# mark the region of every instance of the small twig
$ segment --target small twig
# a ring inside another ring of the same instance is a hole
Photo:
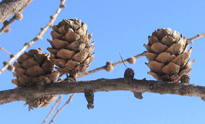
[[[42,124],[44,124],[48,118],[52,113],[54,109],[58,102],[59,103],[61,101],[62,97],[61,95],[54,105],[49,113],[45,119]]]
[[[105,66],[103,66],[89,71],[87,72],[82,72],[78,74],[78,78],[81,77],[94,73],[105,69]],[[120,61],[119,61],[115,63],[112,64],[112,66],[115,66],[121,64],[125,62],[128,62],[128,59],[132,58],[131,57],[124,60]],[[144,51],[144,52],[133,57],[136,59],[140,57],[145,56],[146,51]]]
[[[6,70],[8,66],[12,64],[23,52],[38,40],[41,38],[42,38],[42,37],[45,32],[54,22],[57,16],[61,10],[61,9],[65,7],[66,6],[63,6],[65,2],[65,0],[61,0],[61,3],[59,7],[55,13],[56,14],[52,15],[50,20],[44,28],[41,28],[41,30],[39,34],[37,35],[36,36],[34,39],[24,45],[22,49],[15,55],[13,55],[15,56],[11,58],[5,66],[1,68],[0,73],[0,74],[5,70]]]
[[[70,103],[73,97],[76,93],[73,93],[65,104],[58,110],[57,111],[57,112],[49,123],[50,124],[53,122],[54,122],[54,120],[56,117],[62,110],[66,105]]]
[[[7,51],[8,50],[3,49],[0,45],[0,50],[4,51],[5,52],[10,55],[12,54]]]
[[[205,37],[205,33],[201,34],[198,34],[197,36],[187,39],[187,42],[190,43],[194,40],[197,39],[201,37]]]
[[[3,24],[3,26],[0,30],[0,34],[1,34],[7,29],[8,29],[11,24],[12,23],[16,20],[15,15],[8,21],[8,22]]]

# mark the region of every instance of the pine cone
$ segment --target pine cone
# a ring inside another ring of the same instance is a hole
[[[54,64],[49,61],[49,53],[43,54],[41,49],[40,48],[38,49],[33,49],[28,52],[26,52],[20,56],[14,64],[15,70],[15,72],[13,72],[13,76],[17,78],[18,79],[13,79],[12,82],[14,84],[18,86],[16,87],[20,87],[37,86],[39,90],[40,89],[44,88],[44,85],[47,83],[53,83],[59,77],[60,73],[61,72],[55,71],[53,71],[54,67]],[[54,100],[53,96],[47,96],[37,99],[33,100],[36,101],[42,101],[39,103],[40,104],[35,106],[41,107],[45,106],[53,100]],[[35,104],[30,102],[29,103],[30,108],[33,108],[32,104]],[[46,98],[47,100],[47,101],[45,100]]]
[[[192,70],[191,65],[193,64],[194,60],[187,64],[190,58],[191,52],[193,48],[190,48],[187,52],[188,44],[186,37],[182,36],[182,34],[180,38],[178,31],[173,31],[169,28],[165,29],[158,29],[157,31],[153,32],[151,36],[148,37],[149,41],[148,45],[143,44],[145,48],[146,46],[147,52],[145,54],[150,63],[146,63],[151,70],[148,74],[152,75],[155,79],[163,81],[176,82],[180,82],[182,76],[184,75],[188,75],[191,70]]]
[[[83,23],[80,19],[66,19],[60,22],[59,24],[52,27],[53,31],[52,30],[51,34],[53,41],[49,40],[47,41],[51,44],[52,48],[48,48],[47,50],[51,53],[51,62],[58,66],[57,70],[63,74],[69,73],[72,76],[76,77],[78,72],[85,72],[88,68],[90,64],[93,60],[94,58],[94,54],[90,55],[92,52],[94,48],[94,41],[90,46],[89,44],[91,40],[92,33],[88,35],[87,26],[87,25]]]
[[[58,77],[59,76],[56,76],[56,79],[53,79],[54,75],[61,75],[58,73],[60,72],[53,72],[54,66],[54,64],[49,61],[49,53],[43,54],[41,49],[40,48],[38,49],[33,49],[28,52],[26,52],[20,56],[14,64],[15,70],[15,72],[13,72],[13,76],[18,78],[11,82],[19,87],[35,86],[39,80],[42,80],[42,78],[44,79],[45,83],[50,83],[55,81]]]

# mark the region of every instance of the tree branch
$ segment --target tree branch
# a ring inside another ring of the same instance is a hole
[[[46,84],[45,89],[44,91],[39,91],[37,88],[33,87],[19,88],[10,90],[0,91],[0,104],[2,104],[17,101],[27,101],[27,99],[33,99],[48,95],[66,94],[75,93],[82,93],[86,90],[92,90],[93,92],[106,91],[116,91],[121,90],[144,93],[145,92],[164,94],[173,94],[185,96],[193,96],[202,98],[202,101],[205,97],[205,87],[201,86],[197,86],[192,84],[170,83],[163,82],[159,81],[155,81],[139,80],[134,79],[130,82],[129,82],[123,78],[118,78],[116,79],[101,79],[89,81],[85,81],[69,82],[64,81],[60,83],[56,83]]]
[[[0,74],[5,70],[6,70],[8,66],[12,64],[23,52],[38,40],[41,38],[42,38],[42,37],[47,29],[53,24],[58,14],[60,13],[61,9],[63,9],[65,7],[64,2],[65,4],[65,0],[61,0],[61,3],[58,9],[57,10],[54,15],[52,15],[50,20],[45,27],[41,28],[41,30],[39,34],[37,35],[36,36],[34,39],[24,45],[22,49],[15,55],[10,59],[6,65],[0,69]]]
[[[22,12],[32,1],[33,0],[3,0],[0,4],[0,24],[2,23],[12,15],[18,13],[18,12]]]

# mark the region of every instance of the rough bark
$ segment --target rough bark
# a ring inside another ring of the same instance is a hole
[[[27,7],[30,2],[32,2],[32,0],[3,0],[0,4],[0,24],[2,23],[12,15],[22,11]]]
[[[185,96],[193,96],[202,98],[203,101],[205,97],[205,87],[188,84],[172,83],[168,83],[159,81],[155,81],[139,80],[134,79],[131,81],[126,80],[123,78],[118,78],[116,79],[101,79],[89,81],[65,82],[67,81],[65,81],[58,83],[46,84],[46,85],[43,91],[39,91],[38,89],[34,87],[30,87],[14,89],[4,91],[0,91],[0,104],[2,104],[17,101],[26,101],[29,99],[33,99],[44,96],[49,95],[63,94],[76,93],[81,93],[85,91],[86,90],[92,90],[93,92],[106,91],[115,91],[122,90],[135,92],[142,93],[146,92],[164,94],[175,94]]]

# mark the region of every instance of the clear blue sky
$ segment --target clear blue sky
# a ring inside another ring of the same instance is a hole
[[[174,0],[170,1],[166,0],[109,0],[66,0],[66,8],[62,10],[54,24],[56,24],[63,19],[68,18],[78,18],[88,25],[88,29],[89,33],[93,32],[93,37],[92,41],[96,41],[95,46],[95,59],[91,64],[89,70],[105,65],[106,61],[116,62],[120,60],[119,51],[124,59],[136,55],[145,51],[143,44],[148,44],[148,35],[151,35],[153,31],[159,28],[171,28],[189,38],[205,32],[204,24],[205,20],[204,14],[205,8],[205,0],[188,0],[184,1]],[[143,100],[136,99],[130,91],[113,91],[111,92],[101,92],[95,93],[94,109],[90,110],[87,109],[87,103],[82,93],[76,94],[73,99],[71,104],[65,107],[55,120],[55,124],[64,124],[68,123],[73,124],[153,124],[204,124],[205,106],[205,102],[199,98],[193,97],[184,97],[176,95],[162,95],[150,93],[143,93]],[[54,13],[59,5],[61,0],[43,1],[33,1],[23,12],[23,19],[20,21],[15,21],[11,26],[11,31],[7,34],[3,33],[0,37],[0,45],[11,53],[15,54],[22,48],[23,44],[30,41],[40,31],[40,27],[45,26],[49,19],[50,15]],[[24,105],[24,102],[14,102],[0,106],[0,124],[38,124],[43,122],[53,104],[51,104],[47,107],[34,109],[29,112],[28,107]],[[204,78],[204,65],[205,57],[204,53],[205,45],[205,38],[201,38],[194,41],[194,44],[190,44],[193,48],[191,56],[191,60],[196,59],[195,63],[192,65],[193,69],[190,74],[191,78],[190,84],[205,86]],[[114,71],[110,73],[103,70],[94,74],[77,79],[79,80],[94,80],[100,78],[118,78],[123,77],[125,68],[123,64],[114,67]],[[126,65],[134,70],[136,79],[140,79],[155,80],[151,76],[146,73],[150,70],[144,63],[149,61],[144,57],[137,59],[136,64],[132,65],[126,63]],[[0,90],[12,89],[16,87],[11,83],[11,79],[15,79],[10,72],[6,70],[0,77]],[[49,52],[45,49],[50,46],[46,39],[51,39],[50,33],[52,29],[48,29],[42,40],[37,41],[30,49],[38,48],[42,48],[44,52]],[[4,61],[9,61],[9,56],[1,50],[0,52],[2,67]],[[67,95],[63,95],[63,99],[59,107],[65,103],[71,94]],[[49,121],[53,115],[47,120]]]

